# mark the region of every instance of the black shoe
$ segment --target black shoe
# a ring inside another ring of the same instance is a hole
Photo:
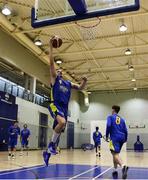
[[[99,152],[99,157],[101,157],[101,154]]]
[[[128,166],[124,166],[122,169],[122,179],[126,179],[127,178]]]
[[[117,179],[118,177],[118,173],[119,172],[115,171],[112,173],[113,179]]]

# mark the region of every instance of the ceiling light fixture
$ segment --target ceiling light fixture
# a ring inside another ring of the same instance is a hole
[[[130,81],[135,82],[137,80],[134,78]]]
[[[130,49],[126,49],[125,54],[126,55],[131,55],[131,50]]]
[[[134,71],[134,69],[133,65],[129,65],[128,69],[130,70],[128,71]]]
[[[8,5],[4,5],[1,12],[2,12],[3,15],[8,16],[12,14],[12,10],[11,9]]]
[[[41,46],[42,45],[42,41],[41,40],[37,38],[37,39],[34,40],[34,44],[37,46]]]
[[[127,26],[124,24],[122,24],[119,28],[120,32],[126,32],[127,30]]]
[[[56,64],[62,64],[63,63],[62,59],[55,59]]]

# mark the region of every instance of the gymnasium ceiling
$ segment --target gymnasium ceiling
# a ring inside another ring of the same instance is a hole
[[[63,63],[61,66],[68,75],[70,77],[78,83],[82,75],[87,75],[88,79],[87,91],[104,90],[109,90],[114,91],[124,89],[128,89],[133,90],[134,87],[141,88],[148,88],[148,0],[141,0],[141,9],[136,12],[120,14],[112,16],[102,17],[101,22],[97,29],[96,39],[92,40],[84,41],[81,33],[78,27],[75,23],[62,24],[57,26],[50,26],[38,29],[32,29],[30,21],[30,16],[31,8],[34,4],[34,0],[0,0],[0,8],[6,3],[11,6],[15,13],[15,15],[7,18],[11,27],[3,25],[3,27],[9,31],[11,35],[15,38],[22,44],[28,48],[36,55],[40,58],[36,59],[48,64],[48,39],[54,35],[59,35],[63,39],[63,43],[62,47],[58,49],[54,49],[54,56],[62,59]],[[32,43],[37,36],[42,40],[43,44],[40,48],[36,48],[34,44]],[[119,30],[119,26],[123,23],[127,25],[128,30],[122,34]],[[56,7],[60,8],[56,2],[56,0],[54,0],[50,9],[53,13],[57,12]],[[96,18],[83,23],[86,25],[92,25],[96,23]],[[125,49],[130,48],[132,53],[129,57],[125,55]],[[128,66],[131,65],[134,67],[134,71],[129,71]],[[26,39],[22,38],[23,34],[32,41],[26,41]],[[44,11],[48,12],[46,6]],[[130,81],[135,78],[135,82]]]

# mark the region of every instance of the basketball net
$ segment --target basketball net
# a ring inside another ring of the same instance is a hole
[[[94,24],[90,26],[86,26],[82,25],[77,22],[74,23],[78,26],[78,27],[84,41],[85,40],[91,40],[95,39],[97,34],[98,29],[98,25],[99,26],[101,22],[101,18],[98,17],[97,19],[97,23]]]

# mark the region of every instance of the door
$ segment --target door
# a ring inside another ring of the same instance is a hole
[[[19,106],[15,104],[15,97],[11,95],[7,94],[3,92],[0,92],[0,151],[7,151],[8,149],[8,142],[9,138],[8,131],[9,127],[12,125],[13,121],[17,119],[18,107]]]
[[[39,132],[38,143],[38,147],[42,149],[45,149],[43,148],[47,147],[47,139],[48,125],[48,115],[43,113],[40,113],[39,126]]]
[[[8,139],[9,141],[8,128],[12,125],[12,121],[6,119],[2,119],[0,116],[0,151],[7,151],[8,149]]]
[[[72,122],[67,122],[67,147],[68,149],[73,148],[74,148],[74,123]]]

